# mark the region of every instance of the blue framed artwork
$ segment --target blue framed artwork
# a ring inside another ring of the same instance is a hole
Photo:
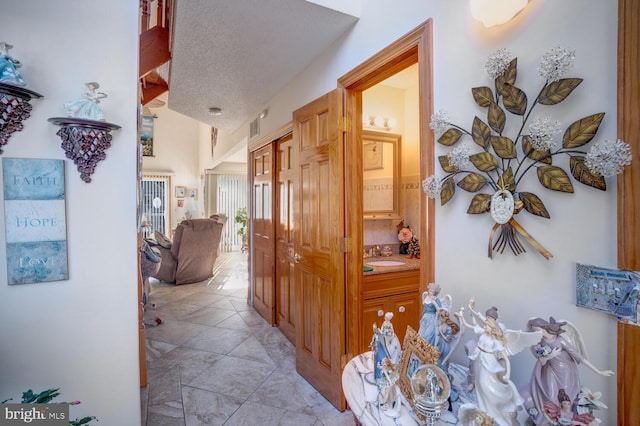
[[[588,308],[616,316],[620,321],[637,324],[639,315],[638,295],[640,287],[640,272],[615,269],[577,263],[576,268],[576,302],[577,306]]]
[[[68,280],[64,164],[64,160],[3,158],[3,180],[8,284],[12,285],[64,280]]]
[[[153,156],[153,138],[154,116],[142,116],[142,119],[140,131],[140,142],[142,145],[142,152],[143,156]]]

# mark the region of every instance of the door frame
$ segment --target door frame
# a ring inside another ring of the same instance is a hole
[[[362,92],[413,64],[418,63],[419,86],[420,160],[420,177],[421,181],[434,173],[434,136],[428,125],[433,109],[433,75],[432,20],[429,19],[346,74],[338,79],[338,86],[344,89],[346,94],[345,114],[347,123],[352,123],[347,126],[345,150],[345,202],[349,207],[346,211],[345,223],[347,236],[352,246],[348,249],[345,273],[345,282],[351,283],[346,288],[346,339],[347,359],[357,353],[361,330],[365,329],[361,323],[361,301],[363,273],[363,208],[360,199],[363,192],[362,157]],[[426,291],[426,284],[435,280],[435,202],[423,194],[420,198],[421,224],[420,238],[421,244],[421,258],[420,287],[421,292]]]
[[[640,270],[640,222],[638,218],[640,214],[640,199],[637,194],[640,177],[640,122],[636,119],[640,114],[640,59],[637,54],[640,47],[640,30],[637,24],[637,18],[640,11],[640,0],[618,0],[618,92],[617,96],[618,118],[617,128],[618,137],[630,144],[634,158],[632,162],[618,178],[617,184],[618,206],[618,229],[617,234],[618,268],[630,270]],[[640,359],[637,355],[640,350],[640,327],[618,322],[617,368],[618,406],[618,425],[640,424],[640,407],[637,403],[637,398],[640,391]]]

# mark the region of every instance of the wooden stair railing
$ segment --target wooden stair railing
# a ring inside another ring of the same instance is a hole
[[[158,74],[157,69],[171,60],[171,47],[173,16],[173,0],[155,0],[156,6],[155,12],[156,20],[152,27],[152,19],[151,8],[152,0],[140,0],[141,18],[141,29],[139,45],[139,75],[141,83],[141,103],[145,105],[162,94],[169,90],[168,83]]]

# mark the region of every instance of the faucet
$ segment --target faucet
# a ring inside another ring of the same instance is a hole
[[[372,249],[373,251],[373,256],[377,257],[381,255],[380,247],[381,246],[377,245]]]

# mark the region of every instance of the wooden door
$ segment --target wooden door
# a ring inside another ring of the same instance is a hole
[[[276,256],[276,323],[283,334],[295,345],[296,311],[296,288],[294,257],[295,250],[294,245],[294,207],[297,170],[295,153],[292,134],[289,134],[276,142],[276,179],[277,185],[275,193],[276,199],[276,246],[275,250]]]
[[[274,245],[273,198],[273,184],[274,176],[273,172],[274,150],[273,145],[270,144],[251,152],[252,192],[252,218],[250,230],[252,236],[251,253],[251,259],[253,275],[253,301],[255,310],[271,325],[275,325],[275,317],[274,288],[275,284],[274,275],[275,270]]]
[[[295,225],[295,276],[299,291],[296,295],[297,306],[296,343],[296,370],[337,408],[344,411],[346,405],[341,389],[341,359],[345,351],[345,303],[344,254],[340,249],[344,236],[344,191],[343,186],[344,168],[343,164],[344,136],[338,125],[342,122],[343,94],[342,89],[337,89],[294,112],[293,117],[293,141],[297,157],[297,183],[294,211]]]

